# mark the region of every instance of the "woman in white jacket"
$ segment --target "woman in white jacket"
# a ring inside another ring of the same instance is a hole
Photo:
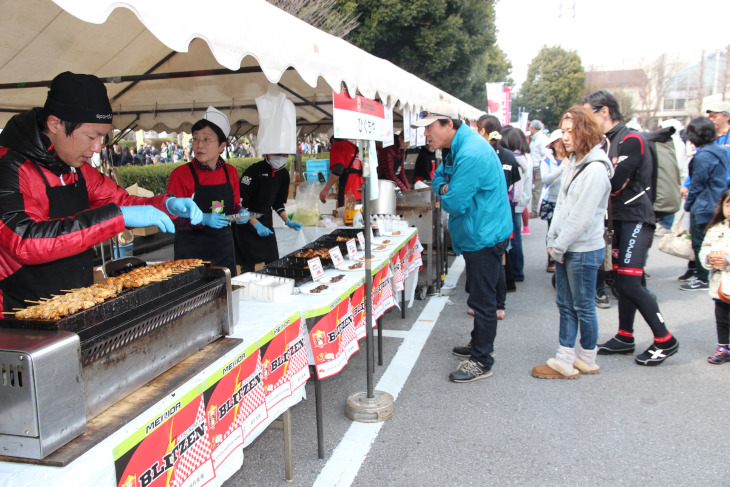
[[[544,186],[539,207],[539,214],[541,219],[547,222],[549,231],[552,220],[560,188],[561,179],[565,164],[561,163],[568,158],[565,151],[565,147],[562,141],[562,129],[557,129],[551,133],[548,143],[546,147],[552,151],[552,155],[546,157],[541,161],[540,166],[541,179]],[[548,263],[545,271],[550,273],[555,272],[555,263],[552,258],[548,254]]]
[[[562,117],[561,124],[564,145],[570,157],[563,172],[562,180],[554,215],[547,237],[547,252],[556,261],[556,300],[560,315],[559,347],[555,358],[549,359],[546,364],[534,367],[532,373],[533,377],[548,379],[574,379],[579,377],[579,373],[596,374],[600,370],[595,360],[597,352],[598,323],[595,307],[595,284],[598,269],[603,260],[605,248],[604,235],[604,216],[608,203],[613,166],[600,146],[602,135],[591,110],[577,105],[570,108]],[[574,348],[580,330],[580,345]]]

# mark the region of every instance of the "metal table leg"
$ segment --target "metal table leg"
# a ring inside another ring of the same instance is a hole
[[[405,285],[405,281],[404,279],[403,285],[403,289],[401,292],[401,318],[404,319],[406,318],[406,298]]]
[[[293,480],[292,442],[291,429],[291,413],[289,408],[282,414],[283,426],[284,445],[285,465],[285,478],[286,482],[292,482]]]
[[[322,393],[321,382],[317,377],[315,368],[310,365],[310,372],[314,383],[315,395],[316,424],[317,430],[318,459],[325,459],[324,446],[323,419],[322,398]]]
[[[382,331],[381,326],[382,328],[382,317],[376,321],[378,334],[377,338],[378,346],[378,365],[381,366],[383,365],[383,350]]]
[[[289,408],[276,420],[271,423],[271,427],[278,429],[282,429],[283,433],[284,447],[285,473],[285,480],[289,483],[293,481],[293,471],[292,448],[291,423],[291,413]]]

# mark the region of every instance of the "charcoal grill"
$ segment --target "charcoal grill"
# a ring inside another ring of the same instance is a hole
[[[40,459],[85,431],[87,421],[138,388],[175,365],[201,347],[233,331],[230,273],[227,268],[201,266],[173,276],[168,280],[125,291],[116,297],[68,317],[56,321],[7,319],[0,321],[0,449],[0,455]]]

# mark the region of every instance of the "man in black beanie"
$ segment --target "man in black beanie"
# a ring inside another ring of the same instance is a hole
[[[93,283],[92,247],[113,237],[128,227],[158,226],[161,231],[175,232],[169,215],[182,216],[200,222],[203,215],[191,199],[176,198],[165,195],[146,198],[132,196],[88,164],[90,158],[101,150],[103,137],[111,130],[112,110],[104,84],[96,76],[63,72],[53,79],[44,108],[35,108],[11,118],[0,135],[0,310],[26,306],[25,300],[37,300],[66,289],[88,286]]]

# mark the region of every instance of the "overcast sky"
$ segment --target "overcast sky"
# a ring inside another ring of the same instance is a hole
[[[499,46],[505,51],[513,66],[512,75],[518,89],[526,77],[528,65],[543,45],[559,45],[569,49],[577,49],[585,69],[628,69],[637,67],[644,60],[652,60],[664,52],[678,59],[698,62],[703,48],[709,50],[724,49],[730,42],[730,3],[717,0],[666,1],[652,0],[498,0],[496,8]],[[709,23],[713,18],[719,21],[714,26]]]

